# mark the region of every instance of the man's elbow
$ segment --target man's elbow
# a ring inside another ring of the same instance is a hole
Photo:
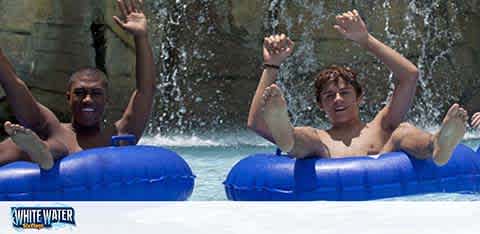
[[[408,74],[408,78],[413,82],[417,82],[419,79],[419,72],[418,68],[414,66],[413,68],[409,70]]]
[[[247,122],[247,128],[254,131],[256,130],[256,125],[254,121],[252,120],[254,119],[249,118]]]

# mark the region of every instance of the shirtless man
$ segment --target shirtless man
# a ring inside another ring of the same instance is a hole
[[[332,125],[327,131],[310,127],[293,127],[288,116],[286,102],[280,89],[274,84],[280,64],[292,53],[294,44],[289,38],[282,34],[265,38],[263,53],[265,63],[263,72],[250,108],[248,123],[248,127],[261,136],[274,143],[282,150],[297,158],[302,158],[313,155],[331,158],[376,154],[393,151],[403,150],[421,159],[432,158],[437,165],[443,165],[447,163],[455,146],[459,143],[465,132],[465,125],[467,118],[467,112],[457,104],[453,105],[445,116],[440,130],[433,135],[416,128],[408,123],[403,122],[406,114],[410,107],[415,93],[418,76],[417,68],[410,61],[369,34],[365,24],[355,9],[337,16],[334,28],[345,37],[353,41],[370,52],[387,65],[397,80],[393,94],[388,103],[375,117],[370,123],[363,123],[359,116],[359,107],[362,96],[361,87],[356,80],[356,74],[348,68],[332,66],[320,72],[316,77],[316,93],[318,106],[325,111]]]
[[[155,70],[151,48],[148,41],[147,20],[141,9],[143,4],[141,0],[119,0],[118,4],[123,16],[122,20],[114,16],[115,22],[122,28],[134,36],[136,51],[136,88],[122,117],[112,126],[102,126],[104,110],[107,100],[107,81],[105,75],[100,71],[94,68],[88,68],[78,71],[71,76],[66,94],[72,113],[71,123],[61,123],[51,111],[36,101],[23,81],[15,74],[14,70],[0,49],[0,83],[6,92],[7,100],[20,124],[13,124],[7,121],[3,127],[11,137],[0,143],[0,165],[19,160],[32,161],[38,163],[41,168],[46,169],[52,168],[54,161],[66,155],[85,149],[110,145],[111,135],[133,134],[139,139],[142,135],[151,111],[155,86]]]

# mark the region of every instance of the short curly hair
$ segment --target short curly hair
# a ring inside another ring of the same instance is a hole
[[[328,83],[333,82],[338,83],[342,78],[346,82],[353,86],[353,87],[356,92],[356,96],[358,97],[362,95],[362,88],[360,84],[356,79],[357,73],[350,68],[346,66],[331,65],[326,68],[320,71],[315,77],[315,89],[316,99],[318,103],[321,103],[321,93]]]
[[[102,84],[102,85],[106,90],[108,87],[108,82],[105,73],[100,70],[96,68],[88,67],[84,68],[82,68],[77,71],[71,75],[68,81],[67,86],[67,90],[70,91],[72,85],[74,81],[75,81],[81,77],[85,76],[90,77],[95,77],[101,80]]]

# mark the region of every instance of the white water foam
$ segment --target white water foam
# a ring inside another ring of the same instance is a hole
[[[241,131],[228,134],[224,133],[220,133],[217,135],[199,135],[195,134],[191,135],[163,135],[159,134],[154,136],[145,136],[140,140],[140,144],[147,145],[152,145],[172,147],[219,147],[242,146],[254,146],[263,147],[274,146],[271,143],[251,132],[247,131]],[[467,141],[472,140],[480,139],[480,130],[469,130],[465,135],[463,139]],[[422,129],[431,133],[437,132],[440,126],[429,126]]]
[[[185,135],[165,136],[160,134],[153,136],[145,136],[140,140],[140,144],[149,145],[154,145],[176,147],[218,147],[241,146],[257,146],[262,147],[273,146],[273,144],[258,136],[250,132],[244,131],[229,134],[221,133],[217,135],[207,135],[203,136],[194,134],[195,135]]]

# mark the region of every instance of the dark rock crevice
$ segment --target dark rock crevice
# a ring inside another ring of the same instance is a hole
[[[95,50],[95,62],[96,68],[102,71],[106,74],[107,74],[106,67],[105,69],[106,55],[106,44],[105,33],[106,25],[102,23],[97,22],[93,22],[90,27],[91,32],[93,41],[93,45],[92,45]]]

